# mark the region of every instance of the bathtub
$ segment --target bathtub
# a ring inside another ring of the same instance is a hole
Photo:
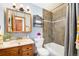
[[[51,56],[64,56],[64,46],[58,45],[60,44],[52,43],[48,43],[44,45],[44,46],[49,52]]]

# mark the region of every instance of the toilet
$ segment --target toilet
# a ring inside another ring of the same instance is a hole
[[[35,41],[35,45],[37,49],[37,55],[40,56],[49,56],[49,51],[47,49],[43,48],[43,46],[44,38],[38,37],[34,39]]]

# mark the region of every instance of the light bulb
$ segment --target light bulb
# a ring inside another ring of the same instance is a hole
[[[27,11],[29,12],[30,11],[30,7],[28,6],[26,6]]]
[[[28,6],[25,7],[28,9],[30,9],[30,7]]]
[[[21,4],[20,7],[23,8],[23,4]]]
[[[13,4],[13,8],[16,8],[16,4],[14,2]]]
[[[24,7],[23,4],[20,4],[20,8],[19,9],[20,11],[24,11]]]

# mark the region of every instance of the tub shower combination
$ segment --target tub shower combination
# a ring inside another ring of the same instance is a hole
[[[51,56],[64,56],[64,46],[51,42],[52,43],[48,43],[43,46],[49,51],[49,52]]]

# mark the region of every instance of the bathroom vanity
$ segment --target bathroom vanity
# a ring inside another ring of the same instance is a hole
[[[20,41],[14,40],[7,42],[3,42],[2,46],[0,43],[0,56],[33,56],[34,54],[34,49],[35,51],[34,47],[35,49],[34,42],[30,39],[23,39]]]
[[[9,33],[15,33],[13,32],[18,33],[27,33],[28,31],[28,33],[32,32],[32,18],[31,13],[28,13],[24,11],[17,10],[6,8],[5,15],[6,17],[5,22],[5,26],[6,30],[5,28],[6,31],[4,32]],[[29,39],[25,38],[27,39],[16,40],[18,39],[14,40],[11,40],[6,42],[0,43],[0,56],[33,56],[34,54],[34,49],[35,51],[34,47],[35,49],[34,42],[33,43],[32,39]],[[9,39],[11,39],[10,37]]]

